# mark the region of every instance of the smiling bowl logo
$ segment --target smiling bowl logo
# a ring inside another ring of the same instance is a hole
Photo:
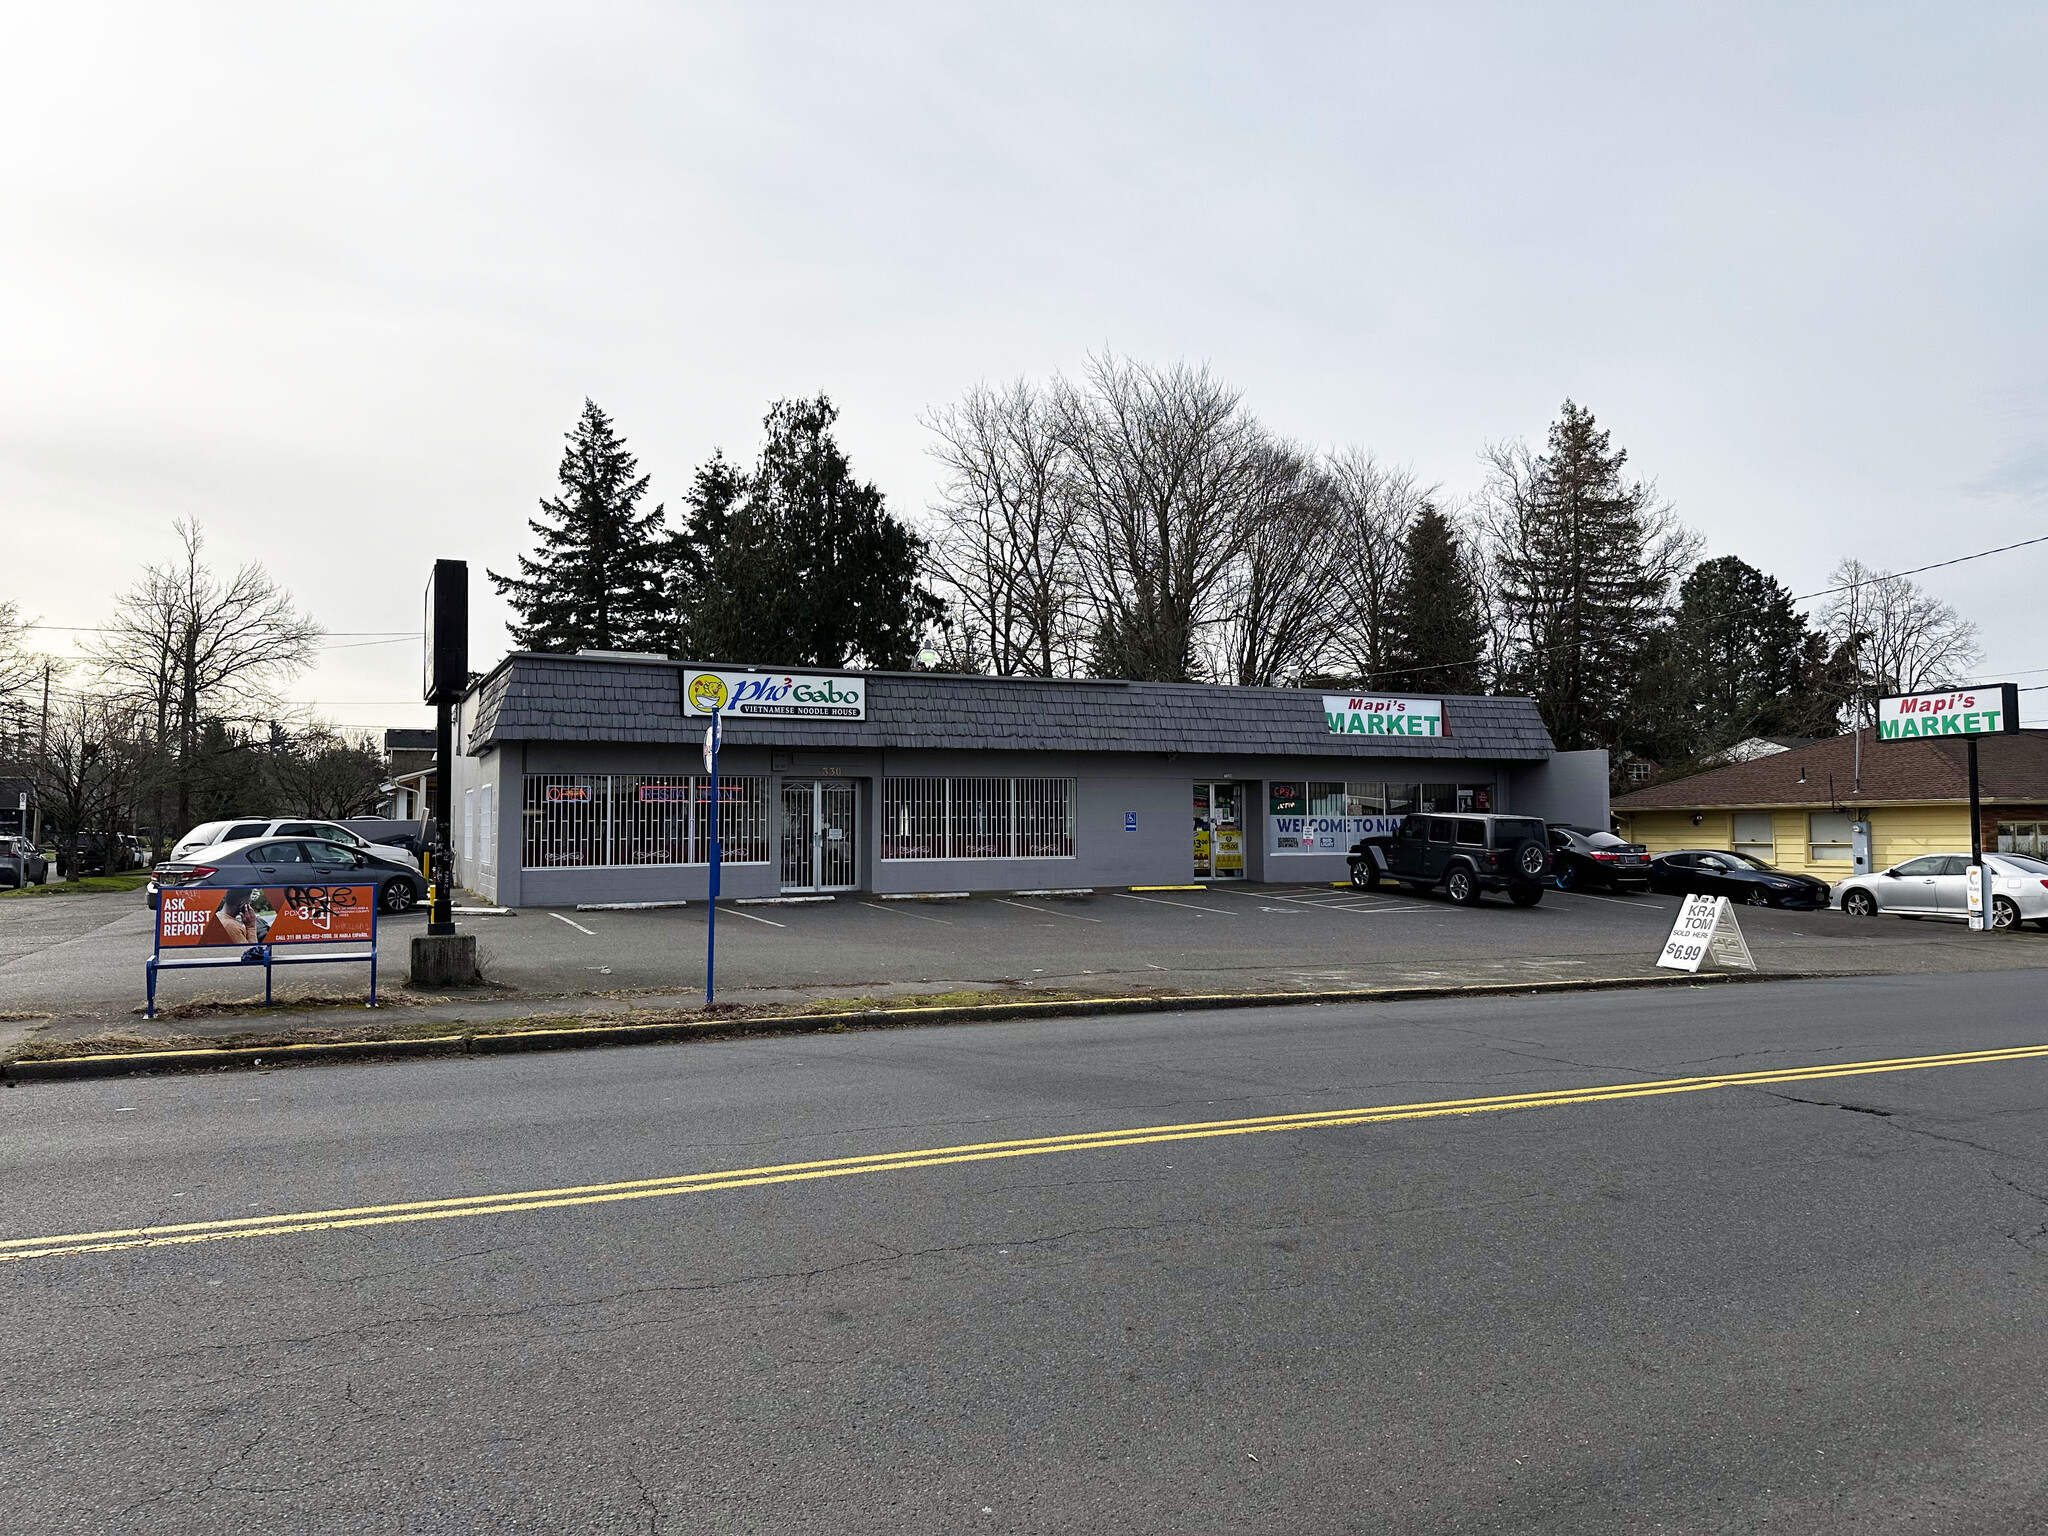
[[[691,678],[688,685],[688,695],[691,706],[698,711],[707,713],[721,709],[728,699],[729,690],[725,682],[715,674],[703,673]]]

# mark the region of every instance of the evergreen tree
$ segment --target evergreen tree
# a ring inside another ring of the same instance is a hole
[[[1445,514],[1426,501],[1403,536],[1401,568],[1390,597],[1388,618],[1392,645],[1386,686],[1419,693],[1475,694],[1481,691],[1485,625],[1480,596],[1455,527]]]
[[[823,395],[813,400],[778,401],[765,417],[766,440],[754,470],[742,478],[719,458],[700,471],[691,493],[689,525],[679,545],[678,565],[686,602],[683,624],[699,659],[797,666],[907,668],[927,627],[942,615],[942,604],[918,583],[925,564],[925,541],[887,512],[880,490],[854,478],[849,461],[830,432],[839,412]]]
[[[673,636],[672,606],[664,581],[669,552],[663,508],[638,509],[649,482],[604,413],[587,398],[577,425],[570,433],[558,473],[563,493],[541,503],[542,519],[528,522],[540,542],[534,558],[520,556],[520,577],[486,574],[519,615],[511,629],[515,644],[523,649],[569,651],[580,649],[665,651]]]
[[[1656,500],[1654,486],[1622,478],[1627,458],[1589,413],[1567,399],[1540,457],[1514,447],[1493,453],[1495,474],[1489,488],[1499,603],[1508,638],[1503,687],[1535,696],[1555,745],[1562,750],[1616,746],[1621,740],[1650,637],[1663,617],[1670,583],[1690,558],[1694,542]]]
[[[1726,556],[1702,563],[1682,582],[1673,621],[1652,635],[1638,679],[1638,694],[1628,745],[1665,765],[1693,761],[1754,735],[1817,734],[1810,726],[1840,704],[1818,703],[1808,695],[1827,659],[1826,639],[1809,629],[1784,585],[1736,557]]]

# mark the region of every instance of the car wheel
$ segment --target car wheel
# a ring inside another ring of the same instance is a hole
[[[1514,867],[1524,879],[1533,880],[1540,879],[1544,874],[1549,861],[1547,850],[1541,843],[1531,840],[1524,840],[1514,851],[1512,856]]]
[[[2017,905],[2009,898],[2001,896],[1993,898],[1992,925],[1993,931],[2006,932],[2018,930],[2020,920]]]
[[[1843,898],[1842,909],[1846,914],[1856,917],[1871,917],[1877,914],[1878,908],[1876,901],[1870,893],[1859,889],[1846,893]]]
[[[1368,854],[1362,861],[1351,868],[1351,883],[1355,889],[1374,890],[1381,882],[1380,872]]]
[[[410,881],[403,879],[393,879],[384,886],[380,895],[380,906],[386,914],[401,914],[412,909],[416,900],[416,894]]]
[[[1446,894],[1453,903],[1461,905],[1472,905],[1479,901],[1481,893],[1476,880],[1470,871],[1462,867],[1451,870],[1445,880]]]
[[[1772,904],[1768,893],[1759,888],[1752,888],[1745,893],[1743,900],[1745,905],[1752,907],[1768,907]]]
[[[1539,885],[1515,885],[1509,892],[1509,898],[1512,904],[1519,908],[1528,908],[1539,904],[1543,895],[1543,888]]]
[[[1581,881],[1575,866],[1560,862],[1554,876],[1555,886],[1562,891],[1571,891],[1576,889]]]

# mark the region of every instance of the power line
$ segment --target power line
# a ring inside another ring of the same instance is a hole
[[[2048,534],[2004,546],[1931,564],[1905,571],[1886,573],[1869,577],[1859,581],[1792,598],[1792,602],[1803,602],[1819,597],[1855,589],[1861,586],[1913,575],[1970,561],[2048,541]]]
[[[60,626],[36,623],[16,626],[24,630],[32,630],[77,633],[126,633],[125,629],[106,626]],[[326,634],[348,637],[380,636],[394,639],[421,638],[422,631],[377,631],[363,632],[325,631]]]

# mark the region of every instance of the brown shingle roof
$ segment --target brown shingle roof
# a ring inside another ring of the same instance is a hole
[[[1793,805],[1815,805],[1968,799],[1966,745],[1951,739],[1877,742],[1873,730],[1862,733],[1860,792],[1856,775],[1854,737],[1847,735],[1650,786],[1613,799],[1615,811]],[[1980,789],[1985,799],[2048,801],[2048,730],[2028,730],[1980,740]]]

